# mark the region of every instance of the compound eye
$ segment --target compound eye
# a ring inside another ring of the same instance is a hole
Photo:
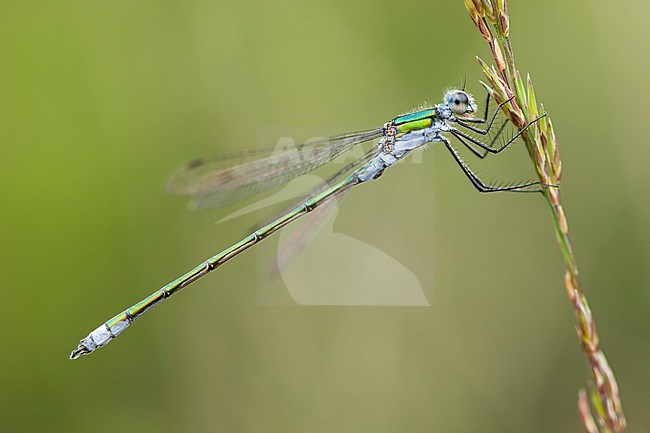
[[[449,93],[447,99],[447,104],[454,114],[461,115],[473,111],[473,109],[470,104],[470,98],[465,92],[461,91],[455,91]]]

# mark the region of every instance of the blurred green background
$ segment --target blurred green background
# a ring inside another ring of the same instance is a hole
[[[0,327],[0,430],[10,432],[118,432],[555,432],[582,431],[576,409],[577,393],[588,377],[563,283],[563,267],[548,211],[541,197],[515,194],[481,195],[475,191],[443,148],[434,145],[424,153],[424,164],[401,164],[377,182],[354,191],[340,209],[334,229],[372,245],[407,266],[417,276],[432,306],[414,308],[261,306],[258,300],[266,285],[253,270],[272,259],[275,237],[257,251],[248,252],[147,316],[111,346],[72,363],[67,356],[77,342],[100,323],[242,236],[258,220],[252,215],[215,226],[223,212],[188,213],[184,200],[165,196],[163,185],[168,173],[181,162],[224,149],[255,145],[268,128],[320,128],[327,133],[374,127],[425,100],[438,101],[446,87],[459,84],[464,76],[482,102],[476,53],[487,59],[490,54],[459,1],[327,1],[237,2],[71,1],[0,1]],[[538,97],[553,116],[564,164],[563,195],[577,257],[606,352],[617,375],[631,433],[650,429],[650,292],[649,109],[650,35],[647,1],[510,1],[511,33],[519,67],[532,73]],[[471,161],[488,179],[514,180],[534,175],[524,150],[519,147],[490,161]]]

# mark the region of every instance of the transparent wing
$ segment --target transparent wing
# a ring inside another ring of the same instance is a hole
[[[344,199],[350,190],[348,190],[338,195],[332,197],[304,217],[298,224],[285,243],[281,246],[275,259],[269,268],[268,274],[270,278],[274,278],[278,276],[281,269],[285,268],[291,264],[297,256],[310,246],[314,241],[326,222],[328,218],[336,208]],[[331,185],[338,181],[352,170],[369,160],[377,154],[378,150],[373,148],[362,156],[339,170],[328,178],[320,185],[315,188],[308,194],[300,199],[302,202],[318,194]]]
[[[222,206],[236,202],[276,187],[319,167],[359,144],[382,136],[382,130],[379,128],[341,135],[295,146],[278,148],[274,147],[251,148],[224,154],[211,159],[199,159],[186,164],[175,171],[167,182],[167,189],[170,194],[194,197],[190,206],[194,209]]]
[[[268,270],[268,277],[273,278],[279,276],[281,270],[287,267],[304,251],[312,244],[324,226],[331,214],[347,195],[349,190],[335,197],[330,198],[309,214],[308,219],[300,223],[289,236],[286,243],[280,245],[276,256]]]

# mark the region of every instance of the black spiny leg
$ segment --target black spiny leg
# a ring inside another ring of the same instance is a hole
[[[470,150],[473,154],[482,159],[486,157],[489,153],[489,151],[484,149],[482,152],[478,150],[472,145],[467,142],[463,137],[464,136],[454,134],[457,139]],[[489,144],[486,145],[493,149],[494,144],[503,132],[508,122],[507,118],[501,125]]]
[[[502,151],[506,148],[518,138],[530,127],[537,122],[542,118],[546,116],[546,113],[530,121],[526,126],[517,132],[514,136],[501,146],[498,148],[493,148],[489,145],[484,143],[476,138],[458,129],[454,128],[450,128],[449,132],[461,140],[465,139],[478,146],[490,153],[496,154]]]
[[[543,188],[528,188],[535,185],[541,185],[541,182],[537,181],[532,181],[516,185],[504,186],[506,187],[498,186],[493,186],[485,184],[466,164],[462,159],[455,148],[451,144],[451,143],[445,136],[440,137],[454,158],[456,162],[461,168],[465,174],[479,192],[486,193],[502,191],[517,192],[527,193],[534,192],[543,192]]]

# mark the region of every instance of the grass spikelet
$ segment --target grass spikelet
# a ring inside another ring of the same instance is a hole
[[[544,196],[549,205],[559,246],[566,266],[565,285],[576,319],[576,329],[582,349],[592,374],[589,386],[591,399],[587,398],[587,392],[583,389],[579,390],[578,409],[587,433],[625,433],[626,422],[615,377],[602,350],[594,318],[581,284],[578,268],[569,237],[569,229],[558,186],[562,177],[562,166],[557,139],[552,120],[548,115],[522,135],[540,180],[545,185]],[[538,103],[530,75],[527,75],[525,85],[515,65],[514,54],[509,40],[510,22],[506,0],[464,0],[472,20],[490,47],[496,68],[476,57],[488,81],[481,83],[498,103],[514,98],[502,107],[508,118],[520,129],[546,113],[543,105]],[[486,32],[483,25],[488,27]]]

